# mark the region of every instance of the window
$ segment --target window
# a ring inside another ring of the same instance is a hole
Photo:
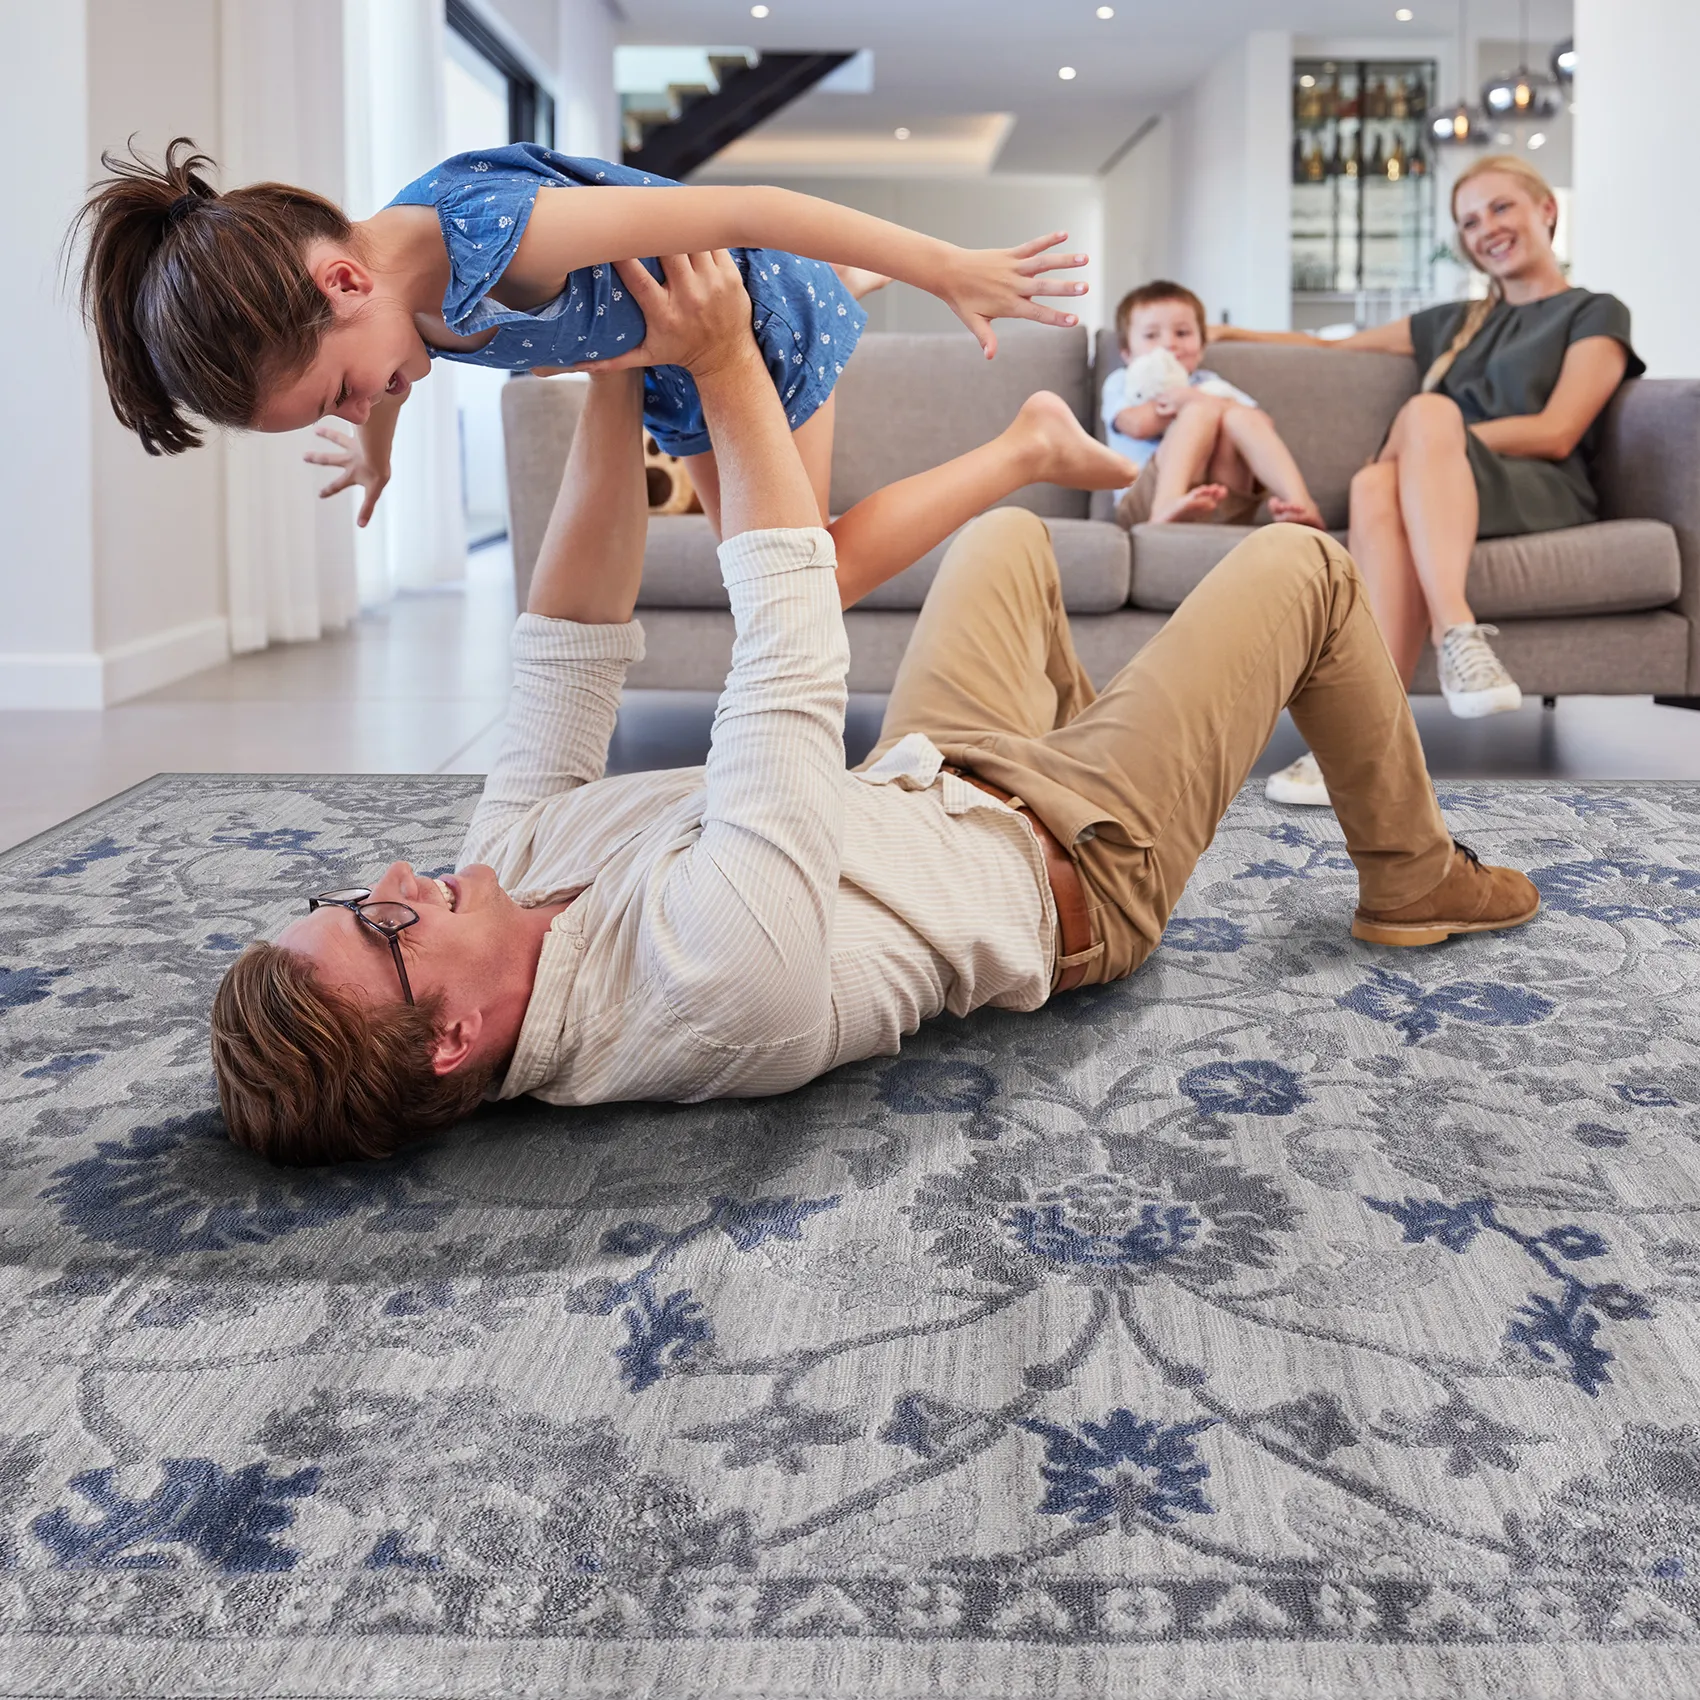
[[[551,148],[554,144],[554,100],[541,88],[529,70],[465,0],[445,0],[450,63],[506,100],[506,142],[538,142]]]

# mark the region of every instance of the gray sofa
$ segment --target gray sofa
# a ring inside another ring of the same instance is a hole
[[[1501,627],[1496,648],[1527,693],[1649,695],[1700,703],[1700,381],[1642,380],[1626,384],[1611,405],[1599,475],[1605,517],[1593,526],[1477,545],[1468,589],[1478,617]],[[1000,355],[988,364],[967,334],[868,334],[840,383],[831,495],[836,513],[885,484],[966,451],[996,434],[1034,389],[1055,389],[1089,422],[1102,381],[1120,360],[1112,336],[1000,326]],[[1091,676],[1102,684],[1152,635],[1200,578],[1247,532],[1237,527],[1146,525],[1127,535],[1108,520],[1105,498],[1034,485],[1012,498],[1050,523],[1078,651]],[[1344,529],[1350,475],[1376,450],[1393,415],[1417,387],[1411,360],[1289,346],[1226,344],[1211,350],[1211,367],[1259,399],[1287,438],[1330,525]],[[733,629],[707,523],[699,516],[652,517],[639,612],[647,634],[647,657],[629,676],[633,686],[718,690],[729,666]],[[522,603],[583,399],[582,381],[524,378],[504,386],[503,408],[515,572]],[[852,691],[887,691],[940,556],[941,547],[848,612]],[[1413,688],[1434,692],[1433,662],[1424,662]]]

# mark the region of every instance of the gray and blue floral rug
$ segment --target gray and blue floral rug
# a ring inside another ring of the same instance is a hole
[[[0,1693],[10,1696],[735,1696],[774,1700],[1086,1700],[1100,1696],[1685,1696],[1700,1681],[1700,787],[1460,786],[1442,797],[1457,832],[1486,855],[1534,869],[1546,912],[1524,932],[1397,954],[1349,938],[1353,882],[1332,818],[1238,802],[1154,958],[1130,983],[1063,996],[1041,1013],[936,1022],[904,1048],[782,1099],[692,1107],[505,1108],[380,1169],[274,1173],[223,1140],[206,1058],[204,1009],[230,955],[298,901],[407,853],[428,868],[450,862],[476,792],[471,779],[160,777],[0,859],[0,1265]]]

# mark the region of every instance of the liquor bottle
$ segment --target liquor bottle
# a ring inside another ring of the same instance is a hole
[[[1303,137],[1296,133],[1292,145],[1291,180],[1296,183],[1303,180],[1304,172],[1304,144]]]
[[[1364,113],[1365,118],[1385,118],[1388,114],[1388,105],[1386,85],[1379,77],[1367,84],[1365,92]]]
[[[1314,139],[1306,161],[1305,175],[1308,181],[1317,182],[1322,181],[1326,175],[1322,141],[1320,137]]]
[[[1379,131],[1364,164],[1367,173],[1372,176],[1384,176],[1386,169],[1386,157],[1382,150]]]
[[[1409,161],[1409,175],[1416,177],[1427,176],[1428,164],[1423,143],[1423,139],[1420,133],[1413,140]]]
[[[1390,180],[1397,181],[1406,175],[1406,159],[1403,136],[1396,136],[1392,148],[1385,158],[1385,173]]]
[[[1404,78],[1393,81],[1389,106],[1389,116],[1397,121],[1410,117],[1410,106],[1407,93],[1407,86]]]

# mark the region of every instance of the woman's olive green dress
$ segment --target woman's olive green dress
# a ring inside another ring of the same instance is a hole
[[[1646,369],[1630,343],[1630,313],[1613,295],[1573,289],[1522,306],[1498,302],[1468,345],[1461,351],[1436,389],[1460,405],[1466,425],[1542,412],[1555,387],[1570,344],[1588,337],[1607,336],[1621,343],[1630,356],[1625,378],[1639,377]],[[1526,534],[1588,523],[1598,518],[1598,501],[1591,474],[1602,431],[1603,409],[1570,456],[1561,462],[1501,454],[1482,444],[1472,432],[1467,437],[1468,454],[1480,502],[1479,538]],[[1470,303],[1458,302],[1427,309],[1411,316],[1410,329],[1418,370],[1424,373],[1451,341]]]

